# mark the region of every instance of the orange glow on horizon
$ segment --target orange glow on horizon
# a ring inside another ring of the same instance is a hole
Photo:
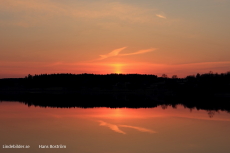
[[[104,62],[84,62],[80,63],[76,62],[77,63],[67,62],[53,62],[55,63],[47,62],[16,62],[12,63],[8,62],[0,62],[4,67],[0,73],[0,78],[23,77],[27,76],[29,74],[33,75],[38,74],[66,73],[79,74],[85,73],[94,74],[109,74],[113,73],[120,74],[151,74],[153,75],[162,76],[162,74],[167,74],[169,78],[173,75],[177,75],[179,78],[183,78],[189,75],[195,75],[198,73],[202,74],[207,73],[210,71],[213,71],[213,73],[225,73],[230,70],[222,67],[223,66],[229,67],[230,62],[205,62],[201,63],[181,64],[156,64],[144,62],[136,62],[127,60],[127,61],[118,62],[114,61],[112,62],[108,61]]]
[[[124,66],[124,64],[111,64],[112,68],[113,66],[114,72],[114,73],[121,74],[122,73],[126,73],[122,71]]]
[[[19,116],[17,112],[23,111],[28,113],[20,113],[20,117],[27,118],[43,118],[41,117],[60,118],[68,117],[75,118],[88,118],[95,119],[99,118],[116,119],[139,118],[145,118],[168,117],[166,116],[185,118],[191,118],[205,120],[216,120],[229,121],[229,113],[225,112],[220,113],[215,113],[214,117],[212,118],[209,117],[208,111],[204,110],[188,109],[190,108],[184,109],[183,105],[176,105],[176,109],[169,106],[168,107],[160,106],[153,108],[141,108],[137,109],[127,108],[108,108],[104,107],[96,108],[89,108],[85,109],[79,108],[62,108],[64,109],[46,107],[48,108],[40,108],[32,105],[28,110],[28,106],[21,103],[15,102],[1,102],[0,112],[5,112],[7,107],[12,109],[8,110],[6,115],[2,115],[0,118],[14,118]],[[34,111],[38,109],[40,111]],[[30,115],[26,114],[29,113]]]

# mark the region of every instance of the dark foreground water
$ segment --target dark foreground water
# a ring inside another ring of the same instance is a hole
[[[176,109],[171,107],[161,106],[154,108],[143,108],[135,109],[121,108],[117,109],[107,108],[89,108],[85,109],[79,108],[45,108],[32,106],[28,107],[27,105],[17,102],[0,102],[0,153],[54,153],[144,153],[225,153],[230,152],[230,114],[226,112],[220,111],[219,112],[193,109],[194,110],[186,109],[179,104]],[[23,148],[10,148],[8,147],[25,147]]]

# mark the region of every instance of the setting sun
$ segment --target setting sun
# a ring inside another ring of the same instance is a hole
[[[111,64],[111,65],[113,68],[115,73],[119,74],[124,73],[123,70],[123,66],[124,68],[125,64]]]
[[[114,73],[123,74],[132,73],[161,75],[166,74],[169,76],[176,75],[180,77],[213,71],[215,73],[223,73],[229,71],[230,63],[229,56],[230,58],[229,28],[230,23],[229,16],[229,1],[223,0],[204,1],[200,2],[194,1],[184,2],[181,4],[167,0],[168,3],[144,0],[139,2],[135,1],[86,1],[44,1],[36,0],[32,1],[28,0],[10,0],[6,2],[5,0],[0,0],[0,17],[1,15],[0,30],[1,49],[0,56],[0,78],[15,77],[23,77],[28,75],[57,73],[69,73],[80,74],[84,73],[105,74]],[[196,5],[202,8],[203,9],[197,9]]]

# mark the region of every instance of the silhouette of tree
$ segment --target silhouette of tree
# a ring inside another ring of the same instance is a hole
[[[190,75],[185,78],[187,79],[195,79],[195,75]]]
[[[167,74],[162,74],[162,78],[168,78]]]
[[[199,78],[201,76],[198,72],[196,75],[196,78]]]
[[[34,77],[30,74],[27,74],[29,75],[25,77],[28,79],[32,79]]]

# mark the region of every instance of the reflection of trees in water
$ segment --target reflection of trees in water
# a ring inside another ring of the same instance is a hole
[[[215,114],[215,113],[219,113],[219,110],[207,110],[207,113],[210,118],[213,118]],[[170,105],[162,104],[164,105],[160,105],[163,110],[167,109],[169,105],[170,106],[173,107],[171,108],[177,109],[177,105]],[[189,108],[190,110],[191,113],[192,111],[193,110],[197,108],[195,108]],[[186,108],[187,108],[184,104],[183,106]],[[230,113],[230,111],[226,111],[229,113]]]
[[[211,119],[215,114],[216,113],[220,114],[218,113],[220,113],[219,110],[213,111],[215,110],[208,110],[208,114]],[[230,113],[229,110],[228,113]]]
[[[177,109],[177,105],[173,104],[172,105],[168,104],[170,105],[165,104],[161,104],[163,105],[160,105],[163,110],[164,108],[164,110],[168,108],[168,106],[170,106],[175,109]]]
[[[215,112],[216,111],[208,111],[208,114],[211,119],[213,116],[214,116]]]
[[[98,100],[92,101],[91,100],[92,103],[84,101],[79,102],[79,103],[72,101],[69,102],[67,99],[63,104],[63,100],[60,104],[56,101],[46,101],[42,100],[44,101],[29,101],[29,102],[22,101],[20,102],[26,104],[24,105],[32,106],[56,108],[96,108],[100,107],[115,108],[136,108],[134,109],[143,108],[151,108],[160,107],[164,110],[165,110],[170,107],[176,109],[178,105],[181,105],[185,108],[189,109],[190,112],[192,112],[192,110],[206,110],[208,115],[210,118],[214,117],[214,115],[220,111],[225,111],[229,113],[230,113],[230,109],[221,109],[217,107],[216,108],[212,106],[211,108],[209,107],[205,107],[201,105],[195,105],[191,106],[186,104],[187,103],[181,104],[183,103],[174,104],[176,103],[166,103],[162,104],[162,102],[158,103],[151,104],[153,105],[148,105],[148,103],[143,103],[145,102],[141,103],[145,105],[140,105],[134,102],[132,103],[133,105],[128,104],[122,101],[115,103],[117,102],[114,102],[102,101],[95,103],[94,102]]]
[[[161,104],[161,108],[165,110],[166,108],[167,110],[168,105],[163,104],[162,106]]]

